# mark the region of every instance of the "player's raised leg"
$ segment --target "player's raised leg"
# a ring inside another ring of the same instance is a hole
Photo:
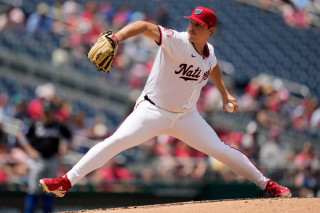
[[[198,112],[194,111],[180,119],[175,123],[174,128],[179,138],[180,139],[192,147],[209,155],[222,162],[230,168],[233,172],[237,174],[245,177],[256,184],[259,187],[267,192],[270,196],[275,197],[290,197],[291,193],[289,189],[281,186],[272,181],[265,177],[247,157],[242,153],[238,150],[231,147],[222,142],[219,138],[215,132],[204,119],[200,116]]]

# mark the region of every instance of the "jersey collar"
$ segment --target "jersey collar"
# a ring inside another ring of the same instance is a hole
[[[199,54],[204,58],[202,59],[207,59],[210,55],[210,53],[209,48],[207,42],[204,48],[204,53],[203,54],[196,49],[192,41],[191,43],[194,48],[198,53]]]

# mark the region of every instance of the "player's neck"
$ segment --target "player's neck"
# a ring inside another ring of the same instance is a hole
[[[200,42],[198,43],[192,42],[194,47],[195,47],[197,51],[203,54],[205,53],[205,50],[206,42],[202,43],[204,42]]]
[[[196,43],[192,42],[192,43],[194,47],[201,56],[202,54],[203,58],[204,58],[208,57],[208,53],[207,49],[209,49],[205,46],[207,45],[206,42],[203,44],[199,44],[199,42],[197,46]]]

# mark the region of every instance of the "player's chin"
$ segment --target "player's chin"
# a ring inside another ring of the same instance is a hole
[[[188,35],[188,39],[190,42],[194,42],[195,38],[195,36],[189,33]]]

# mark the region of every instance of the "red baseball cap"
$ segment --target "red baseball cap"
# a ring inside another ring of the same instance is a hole
[[[217,19],[216,15],[213,11],[208,8],[202,7],[196,7],[192,13],[191,16],[184,16],[185,18],[189,18],[202,24],[206,25],[210,27],[215,27],[216,23],[217,23]]]

